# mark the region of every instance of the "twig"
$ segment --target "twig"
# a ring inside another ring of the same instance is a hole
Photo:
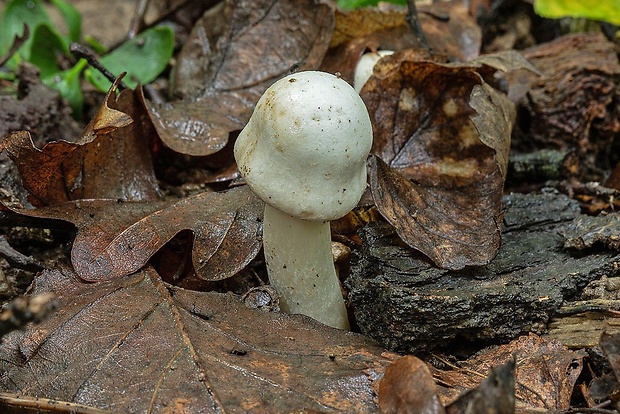
[[[431,48],[430,48],[425,35],[423,31],[420,23],[416,5],[414,0],[407,0],[408,10],[406,20],[410,27],[414,35],[419,43],[422,47],[430,52],[432,52]]]
[[[607,400],[593,407],[587,408],[577,408],[566,411],[567,414],[582,414],[580,413],[587,414],[617,414],[619,411],[612,409],[604,409],[612,404],[612,400]]]
[[[148,0],[137,0],[136,6],[128,34],[127,35],[127,39],[133,39],[141,30],[144,24],[144,17],[150,1]]]
[[[19,394],[13,394],[0,392],[0,409],[3,409],[3,412],[39,412],[62,413],[102,414],[109,414],[111,411],[106,411],[96,408],[72,402],[45,398],[26,396]]]
[[[37,272],[44,269],[44,267],[32,258],[23,254],[12,248],[4,236],[0,236],[0,257],[4,258],[12,267],[22,269],[29,271]]]
[[[162,94],[158,89],[154,88],[151,84],[147,84],[142,86],[146,96],[154,103],[158,105],[165,103],[166,101],[165,97]]]
[[[114,83],[117,77],[108,70],[99,62],[98,58],[94,52],[89,48],[81,44],[74,42],[72,42],[70,46],[70,51],[77,57],[86,59],[89,64],[93,67],[98,70],[112,83]],[[118,83],[119,89],[127,89],[127,87],[122,81]]]

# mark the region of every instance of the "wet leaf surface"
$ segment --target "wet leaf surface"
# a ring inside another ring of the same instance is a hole
[[[195,27],[178,58],[178,65],[175,76],[173,94],[184,99],[161,105],[149,104],[153,122],[163,142],[175,151],[192,155],[207,155],[218,151],[227,144],[229,132],[242,129],[249,118],[259,97],[273,82],[286,75],[292,70],[308,70],[318,68],[329,44],[333,27],[333,9],[326,4],[307,0],[288,0],[282,1],[263,0],[248,2],[226,2],[205,14]]]
[[[98,115],[82,135],[83,144],[63,141],[48,142],[41,150],[35,147],[28,132],[20,131],[7,136],[0,144],[0,150],[4,149],[16,165],[22,178],[23,184],[30,194],[30,202],[36,206],[51,205],[67,201],[88,198],[111,198],[135,201],[158,200],[159,190],[153,169],[148,140],[153,137],[154,131],[144,109],[139,103],[139,91],[124,90],[116,100],[106,99]],[[133,122],[124,117],[120,113],[126,114]]]
[[[261,246],[263,204],[246,186],[219,193],[207,192],[179,200],[142,203],[113,200],[80,200],[34,210],[13,209],[17,213],[33,217],[64,220],[74,224],[78,230],[71,253],[72,264],[81,278],[88,281],[103,281],[137,272],[165,244],[183,230],[191,230],[194,236],[193,265],[198,277],[207,280],[221,280],[233,275],[245,267],[257,254]]]
[[[164,412],[172,408],[195,413],[240,410],[258,412],[293,412],[301,408],[317,412],[377,412],[371,381],[383,371],[389,360],[381,355],[382,350],[362,336],[326,327],[307,318],[246,308],[234,295],[190,291],[166,285],[151,268],[138,273],[94,285],[82,282],[68,269],[47,271],[37,278],[32,294],[54,293],[59,300],[59,310],[41,325],[10,334],[0,346],[0,366],[5,373],[0,380],[2,391],[56,399],[119,412]]]

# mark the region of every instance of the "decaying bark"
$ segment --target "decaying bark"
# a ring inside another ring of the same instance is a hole
[[[612,277],[619,273],[620,254],[595,247],[582,252],[566,247],[562,229],[583,217],[576,202],[554,191],[544,191],[533,195],[512,194],[505,197],[505,212],[502,246],[498,255],[490,265],[451,272],[435,268],[424,256],[405,246],[388,224],[376,222],[365,227],[360,235],[363,241],[362,248],[353,252],[351,274],[347,281],[357,323],[363,333],[372,337],[391,350],[407,353],[422,353],[446,348],[466,350],[475,340],[475,347],[497,341],[506,341],[526,332],[543,333],[553,313],[568,301],[576,300],[587,284],[604,276]]]

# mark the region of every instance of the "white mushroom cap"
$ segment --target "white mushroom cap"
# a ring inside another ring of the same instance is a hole
[[[367,53],[362,56],[358,62],[355,69],[354,76],[354,86],[355,90],[359,93],[365,84],[372,75],[374,67],[379,60],[383,57],[393,54],[395,52],[388,50],[378,50],[380,51]]]
[[[234,153],[239,170],[255,193],[268,204],[292,216],[308,220],[326,221],[340,218],[356,206],[366,187],[366,159],[372,145],[372,127],[366,107],[360,97],[348,83],[328,72],[308,71],[290,75],[274,83],[259,100],[252,116],[235,143]]]

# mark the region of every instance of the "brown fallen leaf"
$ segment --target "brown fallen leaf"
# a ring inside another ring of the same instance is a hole
[[[509,59],[489,59],[481,63],[444,65],[429,61],[420,61],[414,52],[402,51],[381,60],[361,93],[369,109],[374,129],[373,157],[370,161],[371,190],[379,211],[396,229],[399,235],[406,243],[422,252],[443,268],[458,270],[467,266],[488,264],[497,253],[500,243],[501,199],[507,166],[511,132],[514,116],[514,107],[506,97],[485,83],[478,69],[486,74],[495,70],[488,62],[508,66]]]
[[[610,369],[598,376],[594,378],[589,388],[589,392],[592,398],[600,401],[604,401],[608,400],[612,402],[612,407],[617,407],[620,400],[620,333],[602,332],[599,344],[609,363]]]
[[[479,56],[482,43],[482,33],[474,14],[471,14],[468,8],[470,2],[457,0],[450,1],[434,2],[432,4],[420,5],[418,11],[421,17],[421,24],[430,46],[434,53],[444,56],[449,61],[469,61]]]
[[[102,106],[114,106],[114,121],[100,123],[99,127],[89,124],[82,137],[83,144],[58,141],[48,143],[41,150],[35,147],[29,133],[24,131],[13,133],[0,142],[0,151],[5,150],[16,165],[20,173],[24,187],[30,193],[29,200],[33,205],[39,207],[84,198],[110,198],[135,201],[158,200],[159,190],[153,169],[149,143],[155,133],[140,101],[141,91],[124,90],[115,101],[109,96]],[[133,122],[129,124],[127,118],[119,114],[125,113]]]
[[[600,33],[580,33],[569,35],[523,50],[522,54],[540,70],[542,76],[535,76],[527,72],[515,72],[506,76],[510,87],[509,96],[518,106],[520,117],[515,129],[513,147],[524,152],[542,148],[572,151],[579,161],[565,174],[583,181],[602,181],[602,170],[613,166],[604,165],[620,136],[620,108],[617,104],[620,93],[618,86],[620,67],[616,45]]]
[[[539,77],[527,72],[515,72],[508,76],[510,87],[509,95],[515,102],[521,100],[522,109],[528,113],[520,126],[530,142],[546,147],[561,148],[573,146],[585,152],[588,148],[580,147],[586,144],[596,144],[583,139],[596,131],[599,135],[606,131],[608,138],[619,133],[620,125],[616,107],[612,103],[617,93],[617,78],[620,74],[620,66],[613,42],[608,40],[600,33],[580,33],[561,37],[553,41],[523,50],[521,53],[540,70]],[[528,142],[517,142],[525,147]],[[594,138],[604,139],[603,135],[599,138],[595,132]]]
[[[173,407],[191,413],[236,412],[272,413],[297,411],[375,413],[378,409],[370,383],[381,374],[390,361],[374,343],[363,336],[327,327],[308,318],[246,308],[235,295],[190,291],[165,284],[150,267],[138,273],[93,285],[82,282],[68,268],[43,272],[34,283],[32,294],[53,293],[58,299],[60,309],[42,324],[9,334],[0,346],[0,391],[77,403],[116,412],[165,412]]]
[[[386,8],[374,7],[365,7],[348,11],[336,10],[335,17],[335,24],[330,46],[332,48],[353,40],[367,37],[377,32],[383,32],[397,27],[406,25],[406,9],[393,7]]]
[[[571,395],[576,381],[582,371],[584,351],[570,351],[556,340],[548,340],[530,333],[507,344],[489,348],[480,352],[473,357],[461,363],[453,371],[433,370],[433,374],[443,386],[438,389],[443,404],[450,405],[465,391],[477,387],[493,367],[506,363],[516,358],[516,390],[517,406],[528,409],[567,410],[570,406]]]
[[[411,48],[420,50],[421,46],[406,21],[407,8],[398,6],[384,4],[377,7],[366,7],[344,12],[338,10],[335,15],[335,26],[330,47],[332,51],[339,49],[349,43],[358,44],[362,43],[371,49],[378,48],[398,51]],[[436,56],[444,60],[455,61],[467,61],[479,56],[482,39],[481,31],[473,16],[468,12],[466,2],[457,0],[437,2],[417,6],[421,26],[431,49]]]
[[[193,265],[198,277],[207,280],[220,280],[231,276],[243,269],[257,254],[261,246],[261,235],[263,204],[246,186],[232,189],[226,192],[206,192],[179,200],[142,203],[100,199],[96,200],[79,200],[33,210],[13,209],[17,213],[31,217],[63,220],[74,224],[79,231],[74,241],[71,256],[72,264],[81,278],[88,281],[108,280],[137,272],[166,243],[183,230],[191,230],[194,235]]]
[[[406,413],[443,414],[445,410],[436,393],[436,386],[428,366],[421,360],[413,356],[409,355],[400,358],[391,363],[387,368],[379,386],[379,406],[382,413]]]
[[[501,179],[498,174],[480,177],[480,186],[443,188],[420,185],[408,180],[396,172],[376,156],[371,156],[369,163],[370,183],[373,196],[380,212],[395,228],[403,241],[428,256],[439,267],[455,270],[461,269],[468,265],[489,263],[495,255],[500,243],[500,234],[501,218],[498,203],[486,196],[484,185],[498,187],[501,191]]]
[[[163,142],[169,147],[178,152],[196,156],[214,154],[226,145],[229,133],[234,130],[241,130],[250,117],[256,103],[262,94],[273,82],[286,75],[292,70],[309,70],[318,68],[329,44],[333,27],[333,8],[327,4],[310,0],[263,0],[251,2],[232,1],[221,3],[203,16],[195,26],[191,35],[177,58],[177,66],[173,81],[173,96],[183,99],[161,105],[148,103],[153,122]]]
[[[600,344],[601,348],[605,353],[609,361],[611,367],[618,382],[620,382],[620,334],[610,334],[605,332],[601,335]]]
[[[462,393],[456,401],[446,407],[446,414],[453,414],[485,413],[490,414],[511,414],[515,412],[515,361],[514,358],[504,364],[492,368],[486,378],[474,389]]]

